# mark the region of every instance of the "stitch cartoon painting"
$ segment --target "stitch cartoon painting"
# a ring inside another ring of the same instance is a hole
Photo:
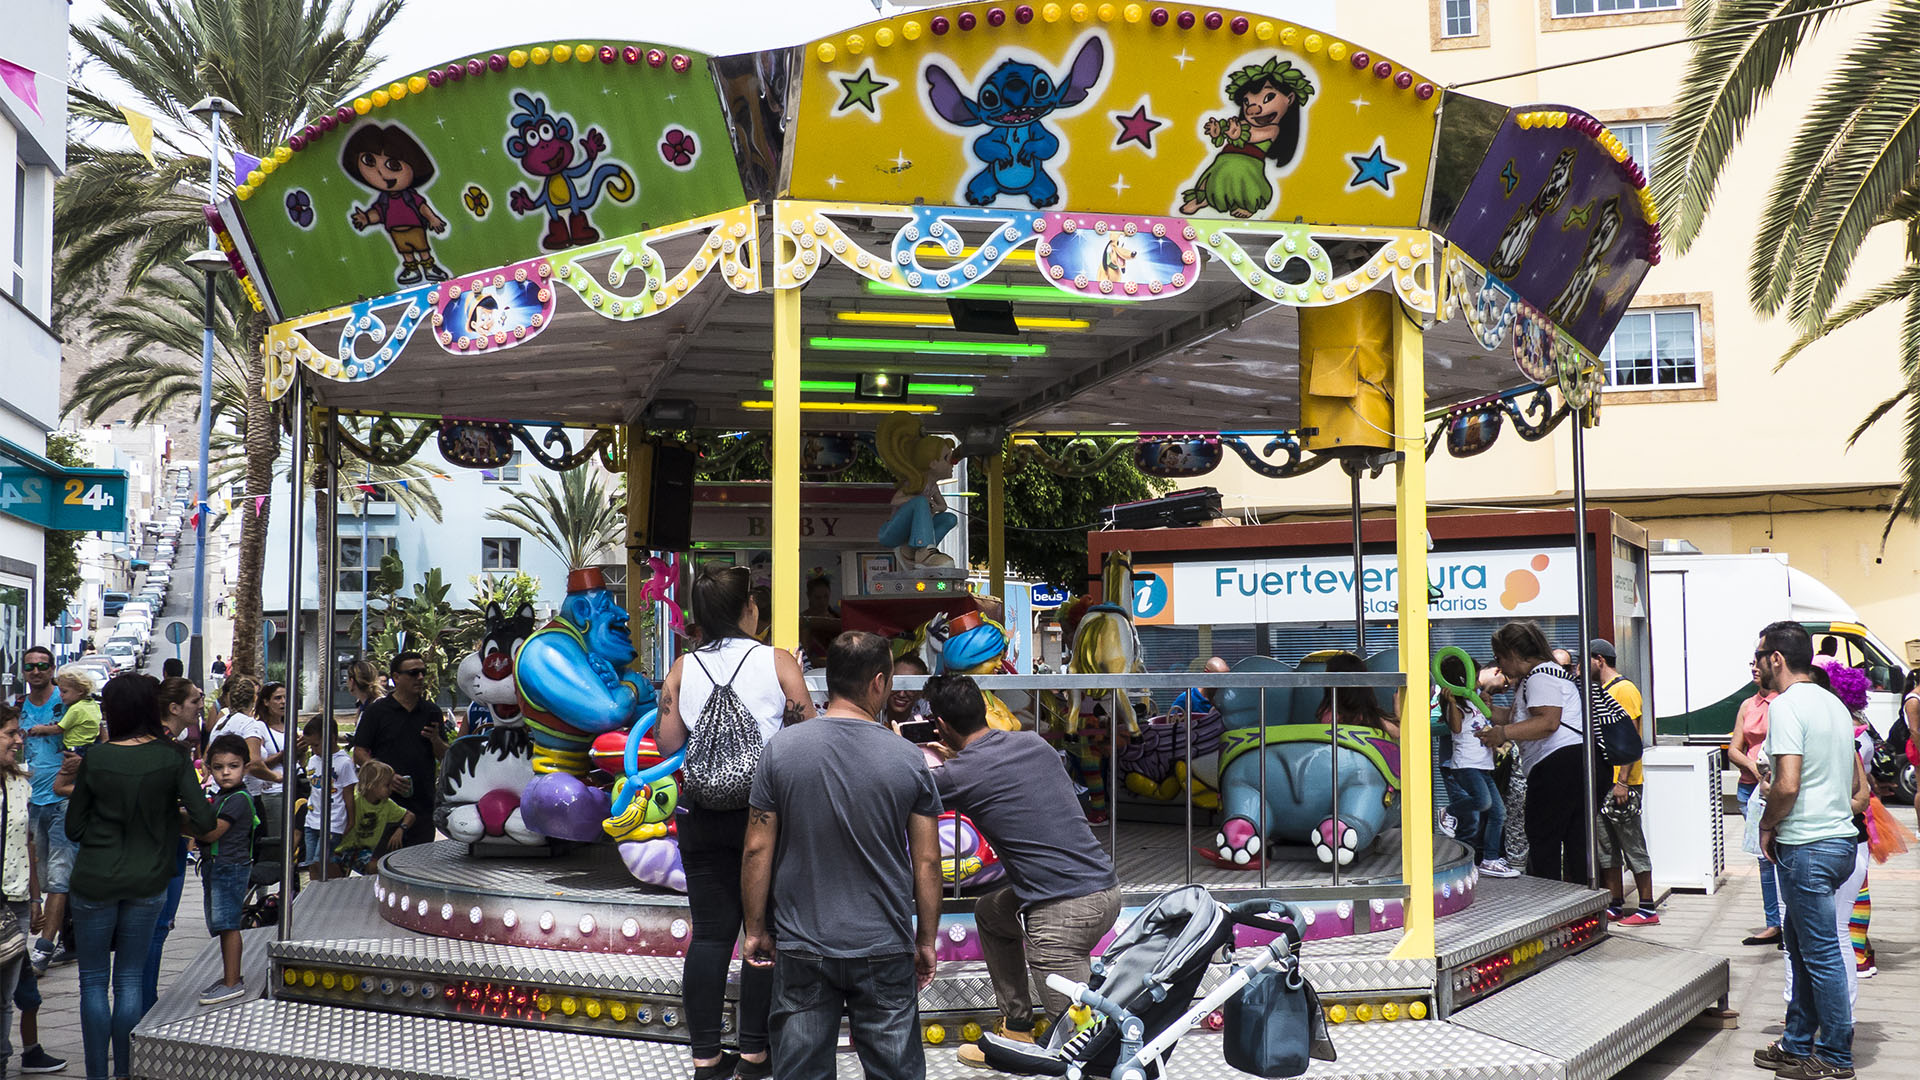
[[[964,93],[946,69],[935,63],[926,68],[928,102],[940,117],[959,127],[985,126],[989,130],[972,141],[971,152],[983,167],[967,181],[964,194],[969,204],[983,206],[995,203],[1002,196],[1022,196],[1035,208],[1046,208],[1060,201],[1059,183],[1046,165],[1061,150],[1061,138],[1046,122],[1057,112],[1083,104],[1099,80],[1105,64],[1105,45],[1097,34],[1080,46],[1064,75],[1057,77],[1031,63],[1009,59],[997,66],[971,97]]]
[[[402,264],[394,279],[400,285],[447,280],[449,273],[436,262],[427,233],[445,234],[448,225],[423,195],[436,173],[435,163],[418,141],[400,125],[367,124],[356,129],[348,138],[342,152],[342,166],[349,177],[373,190],[375,197],[368,206],[352,208],[349,222],[357,232],[377,225],[386,231]]]
[[[530,190],[516,186],[509,194],[509,208],[518,216],[543,208],[550,219],[541,246],[549,252],[600,240],[600,233],[592,226],[587,212],[604,193],[622,204],[632,199],[638,190],[632,173],[620,162],[599,160],[608,148],[606,138],[597,128],[588,128],[575,147],[572,118],[549,112],[543,99],[516,91],[512,100],[519,110],[509,120],[513,133],[505,140],[508,153],[517,160],[524,171],[540,182]]]
[[[1193,214],[1208,209],[1238,218],[1251,218],[1266,211],[1275,199],[1275,190],[1267,172],[1270,164],[1283,170],[1297,158],[1301,143],[1303,113],[1316,88],[1308,72],[1275,55],[1261,64],[1244,66],[1230,75],[1225,88],[1227,98],[1238,110],[1234,116],[1208,118],[1202,131],[1218,152],[1192,187],[1181,193],[1181,214]]]

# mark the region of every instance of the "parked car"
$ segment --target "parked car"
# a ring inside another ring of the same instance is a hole
[[[133,643],[123,640],[112,640],[102,647],[100,655],[106,657],[114,666],[114,675],[133,669],[138,661],[138,649]]]
[[[103,613],[109,616],[117,616],[130,598],[126,592],[118,591],[103,592],[102,605]]]
[[[94,653],[75,661],[76,665],[87,669],[93,674],[93,681],[96,686],[102,686],[119,671],[112,660],[98,653]]]

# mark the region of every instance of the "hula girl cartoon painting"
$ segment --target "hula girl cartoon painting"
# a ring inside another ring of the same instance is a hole
[[[1213,146],[1221,148],[1193,186],[1181,193],[1181,214],[1193,214],[1207,208],[1239,218],[1250,218],[1268,209],[1276,194],[1267,174],[1268,162],[1283,167],[1293,162],[1300,148],[1302,112],[1316,89],[1307,72],[1276,56],[1261,64],[1245,66],[1229,76],[1225,90],[1228,100],[1239,107],[1237,116],[1209,118],[1202,129]]]
[[[437,170],[430,156],[414,137],[398,125],[367,124],[353,131],[342,151],[342,167],[350,177],[375,191],[375,197],[366,208],[354,207],[349,219],[356,232],[377,225],[385,229],[402,263],[395,280],[401,285],[448,280],[449,274],[434,259],[427,232],[444,233],[448,224],[430,205],[422,192]]]

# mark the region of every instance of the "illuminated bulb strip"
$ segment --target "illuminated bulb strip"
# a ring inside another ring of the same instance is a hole
[[[875,312],[851,311],[836,313],[835,318],[840,321],[860,324],[898,326],[934,329],[953,329],[951,314],[937,311],[917,312]],[[1090,329],[1091,321],[1076,318],[1016,316],[1014,321],[1017,328],[1023,331],[1078,331]]]
[[[949,383],[933,383],[909,380],[908,396],[970,396],[975,393],[975,388],[967,384]],[[800,386],[801,392],[838,393],[855,393],[858,389],[857,383],[850,381],[828,380],[802,380]],[[774,381],[769,379],[761,381],[763,389],[774,390]]]
[[[949,251],[938,244],[921,244],[913,250],[916,257],[922,259],[949,259],[960,262],[970,259],[980,251],[978,247],[964,247],[957,253]],[[1031,266],[1036,265],[1035,252],[1029,248],[1020,248],[1006,253],[1000,258],[1001,263],[1021,262]]]
[[[853,402],[802,402],[798,405],[801,411],[852,413],[930,413],[938,411],[937,406],[920,404]],[[741,401],[740,408],[751,410],[770,410],[774,407],[772,401]]]
[[[808,339],[808,348],[821,351],[905,353],[939,355],[977,356],[1042,357],[1048,355],[1048,346],[1041,344],[1001,342],[961,342],[906,339],[815,336]]]

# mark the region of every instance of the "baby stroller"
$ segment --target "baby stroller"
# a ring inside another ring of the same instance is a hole
[[[1067,1015],[1053,1017],[1046,1044],[1021,1043],[988,1033],[979,1043],[990,1068],[1009,1073],[1070,1077],[1106,1076],[1116,1080],[1153,1080],[1163,1074],[1166,1059],[1181,1037],[1217,1009],[1226,1011],[1226,1060],[1240,1070],[1267,1077],[1292,1077],[1305,1071],[1309,1057],[1332,1061],[1335,1057],[1316,996],[1299,971],[1300,932],[1291,906],[1277,900],[1259,899],[1224,906],[1200,886],[1186,886],[1160,895],[1093,963],[1091,984],[1079,984],[1051,975],[1049,985],[1093,1012],[1091,1024],[1081,1028]],[[1240,924],[1274,932],[1280,936],[1197,1001],[1195,995],[1214,955],[1232,951],[1235,927]]]

